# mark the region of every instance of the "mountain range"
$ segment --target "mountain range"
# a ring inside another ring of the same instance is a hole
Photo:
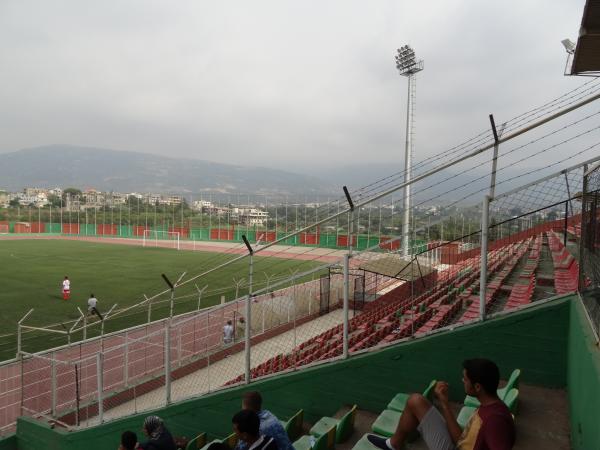
[[[174,193],[180,194],[209,192],[220,193],[248,193],[274,195],[325,194],[338,192],[334,185],[315,177],[270,168],[224,164],[194,159],[174,158],[157,155],[99,148],[61,145],[50,145],[0,154],[0,189],[19,191],[26,187],[63,187],[92,188],[104,191]]]
[[[285,196],[312,201],[326,197],[343,198],[342,186],[346,185],[351,192],[379,180],[383,181],[376,190],[387,189],[402,182],[402,161],[391,161],[387,163],[358,162],[353,165],[347,165],[307,167],[295,166],[300,173],[264,167],[232,165],[196,159],[171,157],[126,151],[67,145],[49,145],[0,154],[0,190],[20,191],[26,187],[52,188],[57,187],[93,188],[101,191],[170,193],[186,195],[211,194],[215,196],[240,194],[254,196]],[[431,185],[431,180],[416,186],[416,201],[424,201],[429,204],[460,198],[465,192],[454,191],[466,183],[469,187],[466,192],[473,192],[489,186],[489,178],[479,179],[478,173],[462,173],[455,176],[449,171],[442,176],[436,176],[436,180],[448,180],[421,193],[423,186]],[[393,195],[399,199],[402,194],[401,190]],[[513,171],[505,171],[504,176],[512,175]]]

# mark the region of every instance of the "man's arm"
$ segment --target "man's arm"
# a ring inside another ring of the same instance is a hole
[[[457,443],[462,433],[462,429],[457,422],[451,409],[449,404],[448,391],[448,382],[439,381],[435,387],[434,392],[440,403],[440,410],[445,420],[450,435],[455,445]]]

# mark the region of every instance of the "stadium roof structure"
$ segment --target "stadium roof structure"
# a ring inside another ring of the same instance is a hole
[[[407,281],[413,281],[428,275],[436,269],[421,263],[414,259],[409,260],[404,259],[399,256],[390,255],[363,263],[359,267],[361,270]]]
[[[587,0],[585,5],[578,39],[571,68],[571,75],[600,75],[600,0]]]

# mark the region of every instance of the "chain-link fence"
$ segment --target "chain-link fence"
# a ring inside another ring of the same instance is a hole
[[[579,281],[579,286],[584,304],[596,334],[596,338],[600,343],[600,167],[597,163],[586,168],[583,184],[583,193],[580,199],[582,204],[582,219],[580,224],[576,224],[570,229],[571,233],[580,239],[580,257],[582,272]]]
[[[46,417],[67,427],[82,427],[155,408],[232,385],[338,358],[486,318],[490,314],[514,310],[556,295],[577,291],[578,281],[593,294],[598,285],[595,273],[596,230],[595,175],[589,175],[584,187],[585,162],[467,207],[460,203],[489,191],[488,186],[478,187],[473,179],[456,188],[451,186],[456,173],[439,180],[432,176],[495,147],[500,143],[484,133],[478,142],[468,142],[421,165],[413,180],[416,187],[425,180],[432,185],[411,191],[422,193],[434,187],[456,196],[444,206],[431,207],[415,197],[410,213],[412,226],[406,227],[403,212],[391,207],[389,221],[372,236],[370,228],[377,215],[383,220],[386,199],[406,186],[394,176],[352,192],[345,191],[348,207],[340,208],[340,200],[314,206],[311,217],[305,208],[303,228],[296,211],[294,231],[281,236],[267,232],[226,248],[223,255],[213,257],[193,276],[182,275],[168,288],[132,307],[131,312],[146,324],[115,332],[103,329],[109,314],[90,325],[85,315],[65,330],[36,328],[37,333],[51,332],[69,340],[66,346],[39,353],[29,352],[19,339],[18,360],[0,367],[8,382],[0,394],[0,429],[10,430],[18,414]],[[222,304],[204,309],[200,307],[207,294],[199,287],[224,274],[234,283],[224,292],[209,293]],[[591,233],[582,243],[586,257],[581,277],[579,271],[579,236]],[[509,121],[504,142],[521,134],[518,125]],[[536,139],[541,140],[595,116],[598,112]],[[91,329],[87,325],[99,327],[101,336],[84,335],[81,342],[70,343]],[[177,310],[178,302],[194,302],[194,311]],[[563,141],[561,145],[594,131],[598,126]],[[559,144],[534,152],[529,158],[557,148]],[[543,107],[536,119],[555,112]],[[521,151],[535,140],[507,152]],[[598,310],[588,306],[593,321]],[[426,164],[437,162],[438,166],[425,170]],[[531,122],[524,119],[527,129],[535,128]],[[577,153],[593,150],[597,143]],[[522,175],[506,180],[527,179]],[[474,167],[490,163],[491,158]],[[456,192],[468,188],[466,195]],[[598,157],[585,163],[594,164]]]

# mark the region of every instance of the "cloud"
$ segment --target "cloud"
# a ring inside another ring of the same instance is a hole
[[[0,96],[0,152],[53,143],[88,145],[174,156],[190,156],[227,163],[308,169],[311,165],[396,160],[403,154],[406,84],[393,67],[394,48],[409,42],[425,61],[425,70],[417,76],[416,143],[417,160],[449,147],[488,127],[487,114],[494,112],[500,122],[548,100],[582,82],[562,75],[565,56],[559,40],[577,35],[584,2],[518,1],[494,2],[443,0],[424,3],[391,1],[367,2],[351,0],[284,2],[274,0],[221,2],[111,1],[102,2],[6,0],[0,4],[0,63],[4,69]]]

